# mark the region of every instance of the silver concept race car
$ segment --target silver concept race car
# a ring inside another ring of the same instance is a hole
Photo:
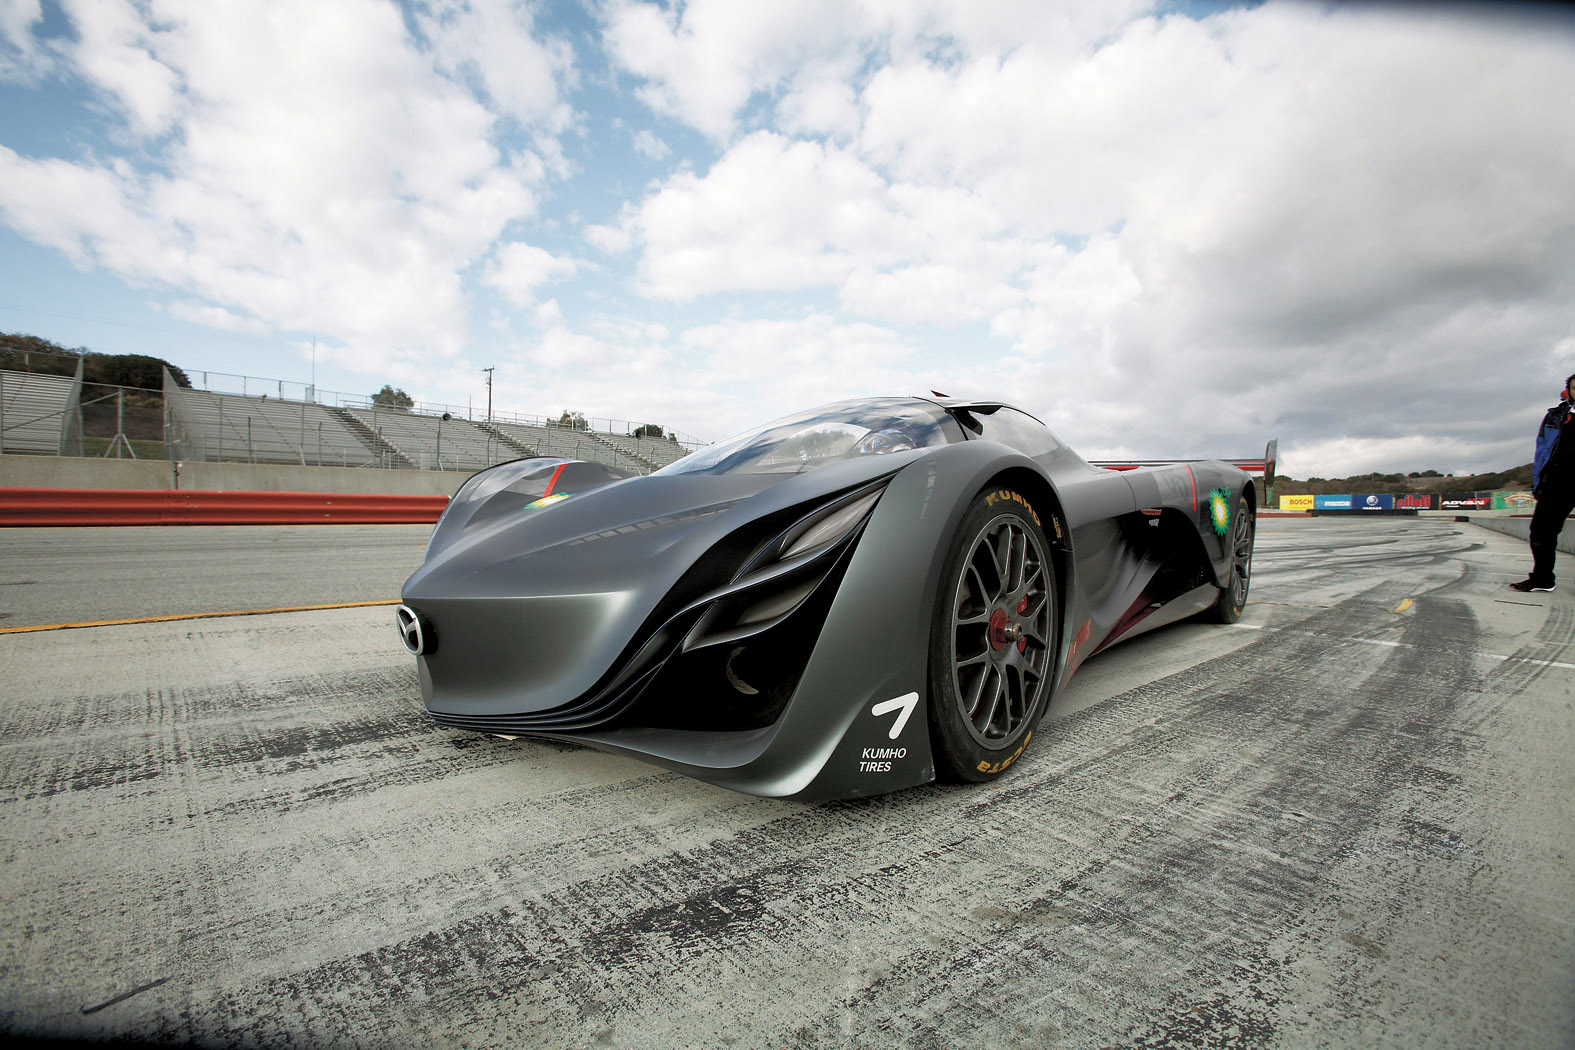
[[[1259,483],[1230,461],[1091,465],[1056,439],[1038,420],[1007,404],[934,397],[848,400],[785,417],[638,478],[582,461],[531,457],[482,470],[463,484],[435,527],[423,564],[407,581],[398,615],[401,638],[417,658],[423,698],[435,722],[494,734],[550,736],[632,755],[741,792],[805,799],[864,796],[944,778],[983,781],[1001,774],[1021,756],[1047,707],[1084,659],[1119,640],[1199,613],[1230,623],[1244,610],[1250,575]],[[1272,444],[1260,464],[1272,478]]]

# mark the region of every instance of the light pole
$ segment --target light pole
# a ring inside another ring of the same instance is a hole
[[[492,420],[492,387],[494,367],[486,367],[482,370],[486,373],[486,379],[488,394],[487,414],[486,419],[489,424]]]

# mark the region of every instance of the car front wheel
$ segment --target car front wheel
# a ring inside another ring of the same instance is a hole
[[[932,623],[930,654],[930,719],[938,775],[956,780],[979,782],[993,779],[1013,764],[1025,750],[1052,688],[1057,636],[1056,573],[1037,511],[1024,495],[1002,485],[989,488],[973,503],[949,546]]]

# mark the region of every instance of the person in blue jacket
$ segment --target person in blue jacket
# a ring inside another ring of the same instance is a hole
[[[1533,464],[1533,494],[1536,504],[1530,526],[1529,543],[1533,559],[1533,568],[1528,579],[1510,585],[1511,589],[1524,592],[1552,592],[1556,584],[1554,569],[1557,539],[1566,519],[1575,507],[1575,413],[1575,374],[1566,379],[1560,403],[1547,411],[1538,429]]]

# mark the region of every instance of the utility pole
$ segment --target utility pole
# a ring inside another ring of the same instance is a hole
[[[492,390],[494,366],[483,369],[487,376],[486,380],[488,393],[487,416],[487,422],[492,422]]]

